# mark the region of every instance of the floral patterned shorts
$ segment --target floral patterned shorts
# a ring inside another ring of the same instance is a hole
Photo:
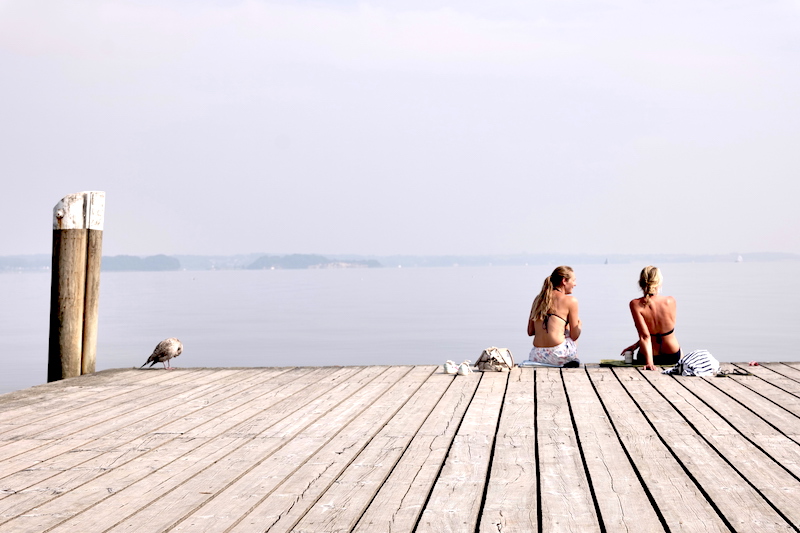
[[[562,366],[567,363],[573,361],[579,361],[577,354],[577,346],[573,339],[568,337],[563,343],[553,347],[533,347],[529,356],[529,360],[538,363],[558,366]]]

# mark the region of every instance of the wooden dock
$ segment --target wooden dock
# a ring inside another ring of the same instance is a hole
[[[757,367],[737,366],[753,375],[718,378],[673,377],[631,368],[515,369],[511,372],[446,376],[438,366],[141,370],[111,370],[0,395],[0,532],[387,532],[633,532],[800,531],[800,363],[772,363]]]

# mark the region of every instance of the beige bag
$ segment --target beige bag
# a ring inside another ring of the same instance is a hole
[[[476,363],[476,367],[481,371],[509,371],[514,365],[513,357],[510,351],[506,348],[489,347],[483,351]]]

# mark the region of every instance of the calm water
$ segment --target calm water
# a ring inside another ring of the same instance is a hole
[[[102,274],[97,369],[141,366],[159,340],[173,336],[182,339],[186,351],[175,362],[176,367],[221,366],[431,364],[477,358],[486,346],[510,347],[517,360],[526,359],[532,343],[524,331],[531,302],[552,267],[470,267],[401,269],[112,273]],[[684,350],[706,348],[722,361],[797,361],[800,330],[793,296],[800,294],[797,262],[760,263],[664,264],[664,292],[678,299],[677,336]],[[1,274],[0,347],[5,369],[0,380],[0,393],[46,382],[50,273]],[[588,363],[615,357],[636,338],[626,302],[639,295],[636,283],[641,265],[577,265],[578,286],[574,293],[579,300],[584,328],[579,346],[581,360]],[[751,327],[769,324],[768,339],[758,339]]]

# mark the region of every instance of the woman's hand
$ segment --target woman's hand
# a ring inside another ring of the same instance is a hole
[[[646,363],[643,367],[644,370],[651,370],[655,371],[660,369],[653,364],[655,363],[649,362],[651,363]]]
[[[639,344],[638,340],[637,342],[623,349],[620,353],[620,355],[624,355],[625,351],[635,352],[637,348],[638,350]]]

